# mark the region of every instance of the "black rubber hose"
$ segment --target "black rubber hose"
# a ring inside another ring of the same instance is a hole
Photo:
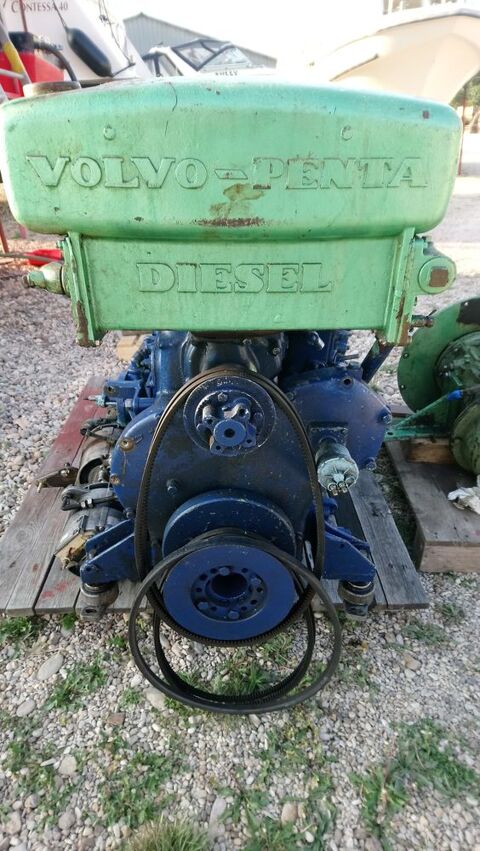
[[[312,609],[310,605],[302,615],[307,628],[307,647],[301,661],[293,671],[282,681],[262,691],[255,692],[250,695],[250,700],[267,699],[285,691],[287,685],[289,691],[300,683],[309,667],[315,643],[315,627]],[[161,670],[167,681],[180,689],[185,686],[185,681],[179,677],[166,658],[160,639],[161,617],[154,611],[153,624],[154,646],[157,659]],[[250,542],[255,546],[263,546],[264,539],[251,535],[245,535],[239,536],[238,530],[222,530],[205,534],[196,538],[197,546],[195,552],[199,549],[198,544],[205,542],[211,544],[215,538],[221,539],[221,543],[239,543],[243,546]],[[243,647],[250,647],[265,643],[280,631],[281,625],[252,639],[242,639],[230,642],[224,642],[223,646],[228,645],[239,649]],[[212,699],[217,698],[222,699],[226,702],[237,702],[242,699],[242,695],[217,695],[190,686],[190,691],[197,696]],[[302,586],[294,574],[293,579],[297,594],[302,593]],[[198,641],[200,637],[195,636],[194,640]],[[162,587],[167,578],[162,581]]]
[[[148,527],[148,507],[152,472],[161,442],[174,415],[186,401],[191,392],[211,377],[234,376],[246,378],[256,383],[268,392],[272,399],[287,417],[299,440],[306,465],[315,509],[317,538],[313,572],[318,576],[322,575],[325,542],[322,498],[313,453],[302,420],[283,392],[270,380],[260,375],[238,367],[225,365],[203,372],[181,387],[167,405],[155,429],[149,449],[143,473],[138,497],[135,520],[134,540],[136,567],[140,579],[145,579],[151,568],[151,558]],[[194,637],[191,633],[175,625],[166,611],[161,596],[155,587],[151,587],[148,598],[155,610],[162,614],[163,619],[179,632],[189,638]],[[309,588],[299,599],[290,613],[289,620],[302,614],[312,599],[313,593]],[[211,639],[208,643],[221,645],[225,642]]]
[[[141,584],[132,607],[129,623],[129,641],[132,654],[139,670],[153,686],[172,699],[179,700],[192,708],[227,714],[243,714],[273,712],[287,709],[314,696],[333,676],[341,656],[341,627],[336,611],[321,584],[319,577],[305,567],[295,558],[266,541],[262,542],[264,550],[280,561],[302,584],[310,586],[312,590],[321,600],[333,630],[333,648],[326,666],[312,682],[296,694],[291,693],[296,684],[296,670],[275,687],[276,694],[265,697],[260,693],[257,697],[213,695],[193,687],[180,678],[178,683],[169,673],[168,680],[163,680],[154,672],[141,653],[137,635],[137,621],[142,601],[156,583],[161,585],[175,565],[188,554],[208,545],[209,541],[194,539],[190,544],[171,554],[154,567]],[[156,631],[161,629],[161,623],[165,620],[161,611],[155,611]],[[163,649],[158,661],[162,666],[164,655]],[[313,649],[310,637],[307,652]],[[303,666],[303,658],[298,668]],[[155,643],[161,646],[159,640]]]
[[[169,662],[162,647],[160,637],[162,620],[156,612],[153,619],[153,627],[155,654],[161,671],[167,682],[177,688],[179,692],[211,702],[240,705],[245,698],[244,694],[223,694],[206,691],[191,685],[178,675]],[[312,611],[310,606],[303,615],[307,628],[307,646],[303,656],[298,665],[282,680],[267,688],[252,692],[248,697],[251,702],[267,702],[272,698],[287,693],[300,684],[306,674],[310,664],[315,644],[315,625]]]
[[[51,53],[53,55],[60,61],[63,69],[67,71],[72,81],[78,82],[78,78],[73,68],[62,52],[54,45],[50,44],[35,37],[34,45],[36,49]]]

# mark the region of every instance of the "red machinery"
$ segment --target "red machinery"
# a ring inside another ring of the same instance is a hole
[[[31,82],[59,81],[64,79],[64,70],[56,64],[43,58],[36,46],[36,39],[31,33],[23,32],[9,33],[12,43],[15,47]],[[3,49],[0,53],[0,83],[8,99],[12,99],[23,96],[23,83],[16,77],[10,76],[8,72],[12,71],[11,63]],[[2,74],[2,70],[8,73]]]
[[[57,47],[43,42],[29,32],[21,32],[7,33],[0,19],[0,86],[0,103],[4,98],[13,99],[24,96],[24,85],[31,82],[43,82],[62,81],[64,77],[64,68],[70,72],[69,64],[62,58]],[[42,265],[48,261],[45,255],[51,253],[40,250],[39,252],[29,252],[29,262],[33,265]],[[0,241],[4,255],[13,256],[9,249],[5,231],[0,220]],[[41,56],[41,52],[47,52],[53,55],[55,62],[49,62]],[[53,251],[56,259],[61,252]]]

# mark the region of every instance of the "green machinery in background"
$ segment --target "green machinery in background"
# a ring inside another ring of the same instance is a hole
[[[411,343],[404,351],[401,357],[398,370],[399,387],[405,402],[415,412],[387,430],[386,439],[404,439],[419,437],[435,439],[448,437],[455,460],[461,467],[480,475],[480,298],[476,297],[450,306],[433,314],[428,324],[414,333]]]

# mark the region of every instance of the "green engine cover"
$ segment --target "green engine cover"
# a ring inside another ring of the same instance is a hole
[[[454,111],[440,104],[395,96],[281,82],[275,79],[221,80],[186,80],[123,81],[94,88],[13,101],[0,107],[0,132],[3,137],[0,164],[11,208],[18,221],[37,231],[66,234],[64,287],[70,293],[82,343],[97,340],[109,329],[278,330],[320,328],[374,329],[388,342],[404,342],[417,294],[441,292],[454,279],[454,264],[416,234],[432,229],[443,217],[455,177],[461,125]]]

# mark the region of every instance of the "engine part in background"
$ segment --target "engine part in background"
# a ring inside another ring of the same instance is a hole
[[[433,314],[431,326],[418,329],[414,334],[410,345],[402,354],[398,368],[398,382],[403,398],[415,412],[389,428],[386,434],[386,440],[422,437],[449,437],[451,450],[458,465],[476,474],[480,473],[480,297],[454,304]]]
[[[412,411],[417,411],[437,400],[442,393],[442,388],[438,382],[437,363],[448,346],[466,336],[480,331],[480,296],[452,304],[431,314],[432,325],[416,330],[409,345],[403,352],[398,365],[398,380],[400,392],[405,402]]]
[[[453,425],[451,437],[451,449],[457,463],[462,467],[476,474],[480,474],[480,384],[476,401],[469,404],[460,414],[455,421]]]

